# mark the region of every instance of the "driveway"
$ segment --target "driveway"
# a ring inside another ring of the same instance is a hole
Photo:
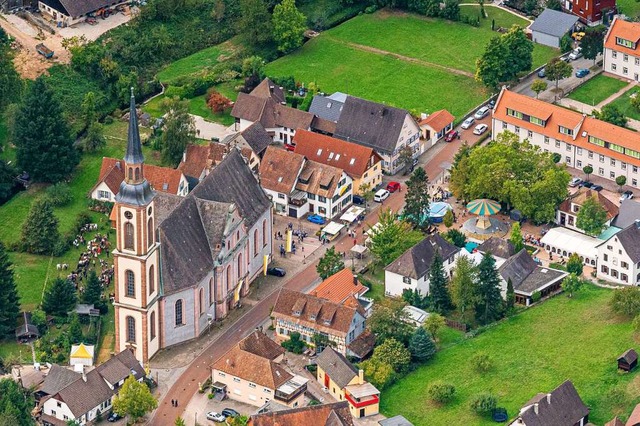
[[[225,137],[233,132],[231,127],[227,127],[220,124],[207,121],[202,117],[197,115],[189,114],[193,117],[198,139],[212,140],[216,138],[221,141]]]
[[[81,22],[70,27],[62,28],[57,32],[64,38],[68,38],[76,36],[80,37],[84,35],[87,40],[93,41],[106,32],[121,25],[126,23],[132,19],[133,14],[130,12],[126,14],[118,12],[118,13],[111,15],[105,19],[98,18],[96,19],[97,25],[90,25],[85,22]]]

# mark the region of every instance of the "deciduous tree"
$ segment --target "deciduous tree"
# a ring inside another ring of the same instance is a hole
[[[632,318],[640,314],[640,287],[630,286],[615,290],[610,302],[610,306],[615,313],[623,315]]]
[[[622,187],[626,184],[627,180],[626,176],[622,175],[616,177],[615,181],[619,188],[618,187],[619,192],[622,192]]]
[[[227,98],[223,95],[214,89],[210,90],[207,96],[207,106],[215,113],[220,113],[224,111],[232,106],[231,100]]]
[[[434,341],[438,341],[438,335],[439,331],[443,329],[446,325],[446,321],[444,317],[437,313],[431,312],[423,324],[423,327],[429,334]]]
[[[282,0],[282,2],[274,7],[272,20],[273,30],[273,37],[277,45],[280,52],[287,53],[301,46],[304,38],[304,33],[307,28],[305,15],[296,8],[295,0]]]
[[[421,232],[413,230],[410,224],[403,221],[398,221],[396,213],[389,209],[380,212],[378,226],[372,233],[370,240],[371,244],[370,250],[380,265],[386,266],[396,259],[408,249],[418,243],[423,237]]]
[[[189,113],[188,108],[188,102],[175,98],[167,101],[168,111],[165,117],[165,127],[162,136],[162,158],[165,163],[175,167],[180,161],[187,145],[195,140],[195,126],[193,118]]]
[[[546,75],[548,79],[555,82],[557,92],[559,81],[560,80],[571,76],[573,70],[572,66],[558,58],[554,58],[546,65],[545,69]]]
[[[576,252],[570,255],[566,265],[567,270],[570,274],[574,274],[579,277],[581,277],[583,272],[583,263],[580,257]]]
[[[256,46],[264,45],[272,40],[271,17],[266,4],[263,0],[240,0],[240,5],[241,13],[238,22],[238,32],[249,45]]]
[[[520,252],[525,246],[520,224],[519,222],[515,222],[512,226],[509,240],[513,245],[516,253]]]
[[[471,260],[466,256],[459,256],[456,261],[454,270],[450,286],[452,299],[458,311],[462,317],[467,319],[472,318],[477,299],[477,269]]]
[[[441,17],[448,20],[453,21],[460,21],[460,8],[458,0],[444,0],[444,7],[441,11]]]
[[[0,40],[0,113],[4,110],[6,106],[19,100],[23,89],[23,82],[15,69],[13,61],[13,55],[9,47]]]
[[[593,236],[597,236],[605,229],[607,220],[607,213],[603,206],[598,201],[598,197],[594,196],[586,199],[580,208],[576,220],[576,226],[589,235]]]
[[[391,365],[395,372],[401,373],[406,371],[410,363],[412,355],[402,342],[392,337],[379,344],[376,348],[375,347],[372,357],[379,360],[387,362]]]
[[[402,301],[389,298],[385,298],[378,303],[374,304],[372,315],[367,320],[367,325],[370,331],[377,336],[377,343],[381,343],[390,338],[394,338],[407,345],[413,332],[413,328],[408,319],[408,315],[403,309],[406,304]]]
[[[456,390],[454,386],[448,383],[438,380],[430,384],[427,392],[431,400],[437,403],[441,404],[445,404],[449,402],[454,398]]]
[[[395,381],[396,374],[392,367],[388,361],[372,357],[371,358],[360,363],[360,367],[364,370],[364,374],[368,381],[381,390],[387,387]]]
[[[42,198],[35,201],[32,206],[22,227],[22,241],[21,239],[22,248],[27,252],[35,254],[43,254],[48,255],[52,254],[59,240],[58,224],[58,220],[53,213],[50,203],[46,198]]]
[[[412,224],[414,228],[423,228],[428,222],[428,215],[430,199],[429,192],[429,182],[425,171],[422,167],[418,167],[414,171],[406,183],[407,187],[407,191],[405,197],[405,204],[403,218],[407,221]]]
[[[417,327],[411,338],[409,346],[409,351],[413,359],[418,362],[425,362],[432,358],[436,352],[436,347],[434,342],[432,339],[422,327]]]
[[[537,79],[532,82],[531,86],[531,90],[535,92],[536,94],[536,98],[538,98],[539,94],[547,89],[547,82],[541,79]]]
[[[157,401],[150,392],[149,388],[146,384],[138,382],[131,374],[125,381],[118,394],[114,397],[113,410],[118,414],[122,416],[129,416],[134,423],[143,416],[157,407]]]
[[[564,278],[561,285],[563,290],[567,293],[569,298],[571,298],[575,292],[576,292],[582,287],[583,283],[582,279],[577,275],[575,273],[571,273],[571,274]]]
[[[0,422],[4,422],[3,426],[32,426],[34,423],[31,415],[31,411],[34,405],[33,396],[32,392],[22,390],[19,384],[11,378],[5,378],[0,380]]]
[[[452,210],[447,210],[443,218],[443,223],[447,228],[451,228],[452,225],[453,227],[454,219],[454,218]]]
[[[20,301],[14,276],[13,266],[10,260],[4,244],[0,241],[0,339],[12,335],[15,329],[17,320],[20,313]]]
[[[321,278],[324,280],[345,268],[342,256],[339,252],[336,252],[335,247],[331,247],[327,249],[324,255],[320,260],[316,268],[317,271]]]
[[[431,298],[431,302],[432,310],[441,314],[446,314],[451,308],[451,298],[448,289],[446,272],[444,269],[443,261],[439,251],[437,250],[429,270],[429,286]]]
[[[593,167],[588,165],[586,166],[584,166],[582,170],[585,173],[586,179],[587,182],[589,179],[590,174],[594,173],[593,172]]]
[[[475,79],[491,89],[497,89],[499,83],[504,82],[506,75],[504,70],[507,68],[507,62],[509,54],[505,45],[500,37],[496,36],[491,39],[484,52],[480,58],[476,61],[476,68]]]
[[[596,109],[592,111],[592,115],[596,118],[602,120],[620,127],[625,127],[627,123],[628,119],[624,114],[617,106],[612,104],[608,104],[603,107],[599,113]]]
[[[477,293],[478,297],[476,301],[476,318],[483,324],[488,324],[500,318],[503,311],[503,302],[500,291],[500,279],[499,274],[495,266],[495,259],[488,251],[483,257],[478,267]]]
[[[55,278],[48,286],[44,294],[42,307],[45,312],[50,315],[61,316],[66,316],[68,312],[69,312],[75,308],[77,299],[75,290],[70,281],[60,278]]]
[[[533,43],[527,36],[523,28],[518,25],[513,25],[509,30],[509,31],[501,36],[509,54],[507,61],[509,76],[508,80],[515,78],[520,72],[531,70],[533,59]]]
[[[94,121],[88,125],[86,134],[82,141],[84,149],[90,152],[95,151],[105,146],[106,146],[106,139],[104,135],[104,129],[102,125],[96,121]]]
[[[460,231],[456,229],[449,229],[446,233],[442,235],[444,239],[451,243],[457,247],[461,248],[465,247],[466,243],[466,236]]]
[[[585,34],[580,41],[580,45],[584,58],[591,59],[595,62],[598,54],[603,53],[604,39],[607,29],[604,25],[600,25],[593,27],[587,27],[585,30]]]

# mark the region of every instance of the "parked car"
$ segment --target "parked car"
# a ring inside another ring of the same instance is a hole
[[[582,57],[582,49],[579,47],[575,49],[569,54],[569,59],[572,61],[574,61]]]
[[[480,124],[476,126],[473,132],[473,134],[477,135],[481,135],[485,132],[487,131],[488,127],[486,124]]]
[[[240,416],[240,412],[239,414],[236,410],[230,408],[226,408],[221,411],[221,413],[222,415],[228,418],[231,417],[236,417]]]
[[[546,76],[546,70],[545,68],[541,68],[538,72],[537,74],[539,78],[545,78]]]
[[[110,422],[115,422],[121,419],[122,417],[116,413],[114,412],[112,412],[107,419],[109,423]]]
[[[317,224],[322,225],[325,223],[325,219],[322,217],[318,215],[314,214],[307,217],[307,219],[309,222]]]
[[[489,101],[488,105],[490,109],[493,109],[495,106],[496,101],[495,98]]]
[[[475,120],[473,117],[469,117],[461,124],[461,128],[467,130],[465,129],[469,129],[475,122]]]
[[[212,421],[221,423],[226,421],[226,417],[219,413],[211,411],[213,412],[207,412],[206,417],[207,419]]]
[[[486,106],[485,106],[476,111],[475,115],[474,113],[474,118],[478,120],[485,118],[490,112],[490,108]]]
[[[375,193],[374,197],[374,201],[382,203],[385,199],[389,197],[390,193],[388,190],[384,189],[381,189]]]
[[[624,192],[623,192],[620,198],[620,202],[634,198],[634,195],[632,191],[628,190]]]
[[[353,195],[352,199],[354,204],[359,205],[364,205],[366,202],[365,198],[364,198],[361,196],[357,195]]]
[[[395,192],[401,189],[401,184],[398,182],[392,181],[387,184],[386,190],[390,192],[391,193]]]
[[[445,137],[445,142],[449,142],[453,141],[457,136],[458,138],[458,131],[456,130],[452,130],[448,132]]]
[[[600,185],[596,185],[598,184],[591,186],[591,189],[598,192],[602,190],[604,188]]]
[[[579,185],[582,181],[582,179],[577,177],[573,177],[575,178],[572,178],[569,184],[570,187],[575,187]]]
[[[592,182],[588,181],[584,181],[579,184],[579,187],[590,188],[592,188],[594,184]]]
[[[575,76],[579,78],[583,78],[584,77],[590,73],[590,70],[585,68],[581,68],[583,69],[578,69],[575,74]]]
[[[284,268],[276,267],[272,267],[267,269],[267,275],[270,275],[278,277],[284,277],[286,274],[286,270],[282,269]]]

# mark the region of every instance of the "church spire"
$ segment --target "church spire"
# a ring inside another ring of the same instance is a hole
[[[130,113],[128,133],[128,141],[127,148],[124,160],[128,165],[142,164],[144,161],[144,157],[142,153],[142,144],[141,144],[135,103],[134,90],[131,86]]]

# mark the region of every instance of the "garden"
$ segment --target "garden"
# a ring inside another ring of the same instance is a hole
[[[583,103],[589,105],[595,106],[620,90],[629,84],[621,80],[600,74],[581,85],[568,95],[569,98]]]
[[[636,120],[640,120],[640,110],[632,105],[631,100],[631,96],[632,96],[640,91],[636,86],[619,97],[609,104],[618,108],[623,115],[629,118]]]

